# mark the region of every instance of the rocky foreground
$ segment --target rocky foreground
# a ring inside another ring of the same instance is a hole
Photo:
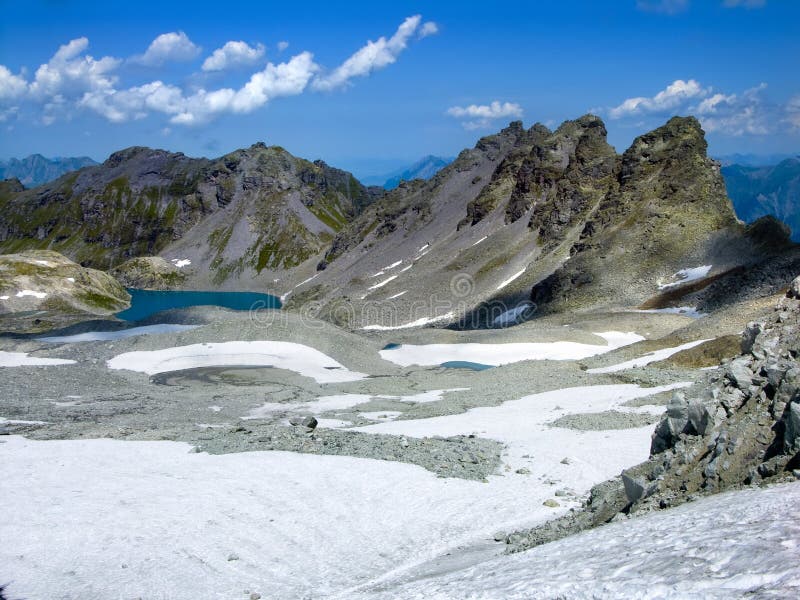
[[[621,477],[594,487],[583,509],[529,531],[510,534],[506,540],[512,551],[519,551],[569,535],[586,528],[652,511],[674,507],[702,496],[744,487],[800,480],[800,371],[797,360],[800,349],[800,278],[796,278],[785,296],[763,320],[750,323],[742,335],[741,354],[725,361],[688,391],[675,392],[653,434],[650,460],[623,472]]]

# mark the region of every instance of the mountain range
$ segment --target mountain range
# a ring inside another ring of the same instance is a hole
[[[410,323],[455,322],[467,327],[491,325],[501,307],[532,301],[543,312],[621,306],[670,307],[687,299],[661,291],[665,281],[688,269],[707,265],[700,283],[690,287],[694,302],[716,302],[708,283],[739,276],[756,266],[763,273],[782,260],[779,280],[798,257],[783,225],[768,218],[746,226],[737,221],[718,163],[708,157],[704,134],[697,119],[677,117],[639,138],[621,156],[608,144],[605,125],[597,116],[587,115],[551,130],[539,123],[526,130],[519,121],[482,139],[429,179],[402,180],[395,189],[367,188],[345,171],[292,156],[285,149],[257,144],[215,159],[195,159],[176,153],[137,147],[116,152],[100,165],[87,167],[29,191],[13,179],[0,184],[0,251],[6,253],[38,248],[53,249],[90,268],[124,270],[123,263],[136,257],[157,256],[186,265],[180,285],[188,289],[228,289],[266,291],[282,297],[291,308],[312,304],[318,315],[348,327],[403,327]],[[383,301],[391,301],[389,316],[365,310]]]
[[[773,215],[791,228],[794,241],[800,241],[800,157],[786,159],[774,166],[759,167],[736,164],[722,167],[722,173],[725,180],[728,194],[732,201],[738,216],[747,222],[751,222],[764,215]]]
[[[88,166],[92,166],[97,164],[94,160],[88,157],[65,157],[47,158],[39,154],[34,154],[22,159],[12,158],[6,161],[0,161],[0,180],[16,178],[26,187],[35,187],[53,180],[69,172]]]

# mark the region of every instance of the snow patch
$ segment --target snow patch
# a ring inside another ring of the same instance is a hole
[[[187,259],[172,259],[171,262],[178,268],[182,268],[182,267],[191,265],[191,260]]]
[[[515,324],[520,316],[526,312],[526,311],[534,306],[531,302],[526,302],[497,316],[493,321],[493,325],[497,327]]]
[[[10,297],[7,295],[2,295],[4,296],[0,296],[0,300],[8,300]]]
[[[9,419],[0,417],[0,425],[44,425],[49,423],[45,421],[31,420],[25,420]]]
[[[107,361],[108,368],[136,371],[152,375],[159,373],[203,367],[224,366],[262,366],[286,369],[314,379],[319,383],[325,383],[355,381],[365,378],[365,374],[353,372],[323,353],[315,349],[298,343],[278,341],[232,341],[217,343],[196,344],[151,351],[137,351],[124,353]]]
[[[695,347],[710,340],[711,339],[701,339],[674,347],[666,348],[648,353],[638,358],[634,359],[610,366],[588,369],[587,373],[593,374],[612,373],[632,368],[644,366],[653,362],[665,359],[681,351]]]
[[[403,261],[402,259],[401,259],[383,268],[384,271],[393,269],[394,268],[400,265]]]
[[[28,290],[17,291],[16,296],[18,298],[26,297],[28,296],[35,297],[39,299],[42,299],[46,297],[48,293],[43,292]]]
[[[747,489],[710,496],[678,507],[603,526],[516,554],[494,558],[468,567],[438,573],[433,576],[395,585],[384,582],[379,591],[366,594],[350,594],[352,599],[433,598],[458,598],[522,600],[536,600],[548,598],[660,598],[674,600],[685,598],[797,597],[800,585],[800,527],[796,518],[800,494],[800,483],[794,482],[763,489]]]
[[[712,265],[703,265],[697,267],[681,269],[672,275],[670,279],[676,279],[677,281],[666,283],[657,282],[659,290],[663,290],[679,286],[706,277],[712,268]]]
[[[395,299],[402,296],[407,293],[407,290],[401,292],[387,298],[389,300]]]
[[[316,278],[319,274],[320,273],[316,273],[316,274],[302,281],[296,285],[295,285],[293,289],[295,289],[311,281]]]
[[[423,317],[414,321],[405,324],[393,326],[373,325],[369,325],[362,328],[364,330],[395,330],[418,327],[433,323],[451,319],[456,315],[452,311],[437,317]]]
[[[633,332],[624,333],[611,331],[594,334],[606,340],[606,345],[589,344],[569,341],[547,342],[485,343],[465,343],[416,345],[404,344],[397,347],[379,351],[381,357],[401,366],[420,365],[437,365],[447,362],[463,361],[495,366],[527,360],[576,360],[604,353],[646,339]]]
[[[369,291],[374,290],[382,287],[389,283],[398,277],[398,275],[392,275],[386,279],[368,288]]]
[[[463,547],[483,542],[497,531],[531,526],[577,505],[561,498],[561,510],[542,506],[556,488],[541,483],[544,477],[581,495],[594,485],[647,458],[652,427],[608,432],[581,432],[545,426],[557,404],[567,409],[599,411],[634,397],[660,392],[631,385],[578,388],[509,405],[516,411],[513,419],[499,411],[486,423],[481,414],[471,411],[460,421],[398,421],[370,426],[369,431],[418,424],[414,432],[504,430],[503,438],[513,441],[512,451],[504,459],[512,469],[526,466],[532,473],[524,476],[505,471],[482,482],[442,478],[417,466],[390,461],[279,452],[245,452],[216,455],[190,452],[189,444],[163,441],[76,440],[34,441],[11,435],[0,447],[0,492],[4,513],[15,517],[0,520],[0,539],[15,540],[15,544],[0,544],[0,563],[8,567],[2,575],[14,584],[8,591],[15,597],[46,598],[75,596],[75,571],[80,578],[82,597],[236,598],[246,589],[268,598],[340,595],[353,598],[352,586],[392,571],[402,572]],[[534,460],[519,455],[516,443],[535,448]],[[577,572],[563,563],[542,576]],[[595,556],[624,555],[596,550],[605,547],[599,542],[591,547]],[[561,464],[563,456],[571,457],[571,465]],[[737,510],[724,513],[737,519]],[[233,552],[240,560],[227,561]]]
[[[525,272],[526,268],[523,269],[516,273],[506,280],[501,283],[496,289],[498,291],[502,289],[507,286],[522,275]]]
[[[69,277],[65,279],[68,279],[66,280],[72,283],[75,283],[75,278],[73,277]]]
[[[479,244],[484,241],[489,237],[487,236],[485,236],[480,239],[472,244],[472,248],[473,247]]]
[[[201,326],[199,325],[158,324],[136,327],[115,331],[93,331],[67,336],[54,336],[35,338],[39,341],[51,343],[73,343],[97,341],[113,341],[143,335],[188,331]]]
[[[0,367],[36,366],[44,366],[59,365],[74,364],[77,362],[72,360],[52,358],[32,357],[27,354],[29,353],[0,351]]]

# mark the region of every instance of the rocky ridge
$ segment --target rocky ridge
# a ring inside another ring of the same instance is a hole
[[[800,350],[800,278],[796,278],[785,296],[763,320],[749,323],[741,339],[741,354],[725,361],[705,378],[687,391],[675,392],[653,434],[650,460],[623,472],[620,477],[596,486],[582,509],[528,531],[512,533],[506,539],[511,551],[518,551],[561,538],[581,530],[649,511],[673,507],[701,496],[746,486],[769,484],[800,478],[800,368],[797,361]]]

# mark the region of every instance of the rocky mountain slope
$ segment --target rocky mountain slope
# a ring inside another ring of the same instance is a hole
[[[726,193],[718,162],[707,158],[704,134],[697,119],[677,117],[639,138],[620,156],[607,142],[605,125],[597,116],[589,115],[566,122],[553,131],[538,123],[526,130],[519,121],[483,139],[430,179],[406,181],[392,191],[364,187],[347,172],[294,157],[281,148],[258,144],[217,159],[194,159],[158,150],[132,148],[113,154],[103,165],[87,168],[32,191],[10,180],[0,185],[0,252],[14,252],[30,248],[52,248],[91,268],[116,269],[132,258],[155,257],[185,266],[178,275],[152,285],[263,291],[280,295],[292,309],[302,309],[347,327],[401,328],[432,323],[462,327],[506,326],[533,314],[590,309],[659,309],[682,306],[720,307],[735,287],[738,295],[775,293],[800,269],[800,253],[781,224],[768,218],[748,226],[738,221]],[[136,279],[155,259],[149,259],[132,269]]]
[[[725,180],[728,195],[731,199],[738,216],[747,222],[752,222],[765,215],[772,215],[788,225],[794,233],[793,238],[796,241],[800,240],[800,158],[796,157],[787,159],[772,167],[755,167],[735,164],[722,167],[722,174]]]
[[[89,166],[99,164],[89,157],[69,157],[47,158],[39,154],[34,154],[22,159],[12,158],[6,161],[0,161],[0,179],[18,179],[24,186],[29,188],[38,186],[58,178],[65,174]]]
[[[192,261],[195,287],[222,287],[231,279],[246,279],[261,274],[263,279],[290,268],[325,249],[338,231],[372,200],[369,192],[348,173],[294,157],[281,148],[258,144],[214,160],[189,158],[183,155],[144,148],[131,148],[113,154],[101,165],[80,170],[36,189],[21,191],[8,184],[0,191],[0,248],[4,253],[34,247],[55,249],[88,266],[105,269],[115,267],[129,258],[162,254]]]

